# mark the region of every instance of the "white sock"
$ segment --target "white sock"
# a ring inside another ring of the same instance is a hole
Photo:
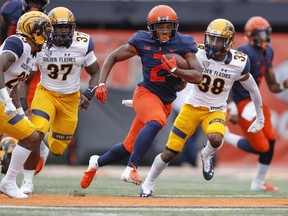
[[[31,151],[19,145],[16,145],[12,153],[11,160],[7,173],[5,176],[2,180],[4,182],[12,182],[16,183],[16,179],[17,175],[22,168],[25,162],[29,156],[31,152]]]
[[[163,171],[168,165],[170,163],[165,163],[161,158],[161,154],[160,154],[156,156],[151,167],[147,177],[146,178],[143,184],[143,187],[147,187],[148,188],[153,189],[157,178],[158,178]]]
[[[227,128],[229,127],[226,127],[226,133],[224,137],[224,142],[226,142],[236,147],[237,147],[237,145],[239,141],[242,137],[236,134],[229,132],[231,131]]]
[[[34,176],[35,170],[24,170],[26,169],[23,170],[24,180],[33,182],[33,178]]]
[[[265,178],[269,167],[269,165],[265,165],[265,164],[258,163],[258,167],[255,179],[254,180],[255,183],[260,184],[264,183],[265,182]]]
[[[205,158],[211,157],[211,156],[219,150],[222,146],[224,142],[222,140],[222,144],[217,148],[213,148],[210,143],[208,139],[207,142],[206,146],[201,150],[202,157],[203,156]]]

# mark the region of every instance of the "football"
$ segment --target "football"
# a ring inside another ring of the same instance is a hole
[[[189,66],[187,62],[181,55],[174,53],[167,53],[169,54],[165,54],[166,58],[170,59],[169,60],[174,56],[175,56],[177,65],[178,68],[183,69],[187,69],[185,70],[189,69]]]

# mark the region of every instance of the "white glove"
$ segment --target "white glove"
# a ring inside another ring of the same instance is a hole
[[[0,90],[0,97],[3,99],[5,107],[4,108],[4,113],[10,116],[12,116],[16,114],[16,108],[13,103],[6,88],[5,87],[1,89]]]
[[[5,113],[10,116],[12,116],[16,114],[16,108],[13,103],[11,97],[10,100],[4,100],[5,105],[4,112]]]
[[[238,109],[236,103],[233,101],[232,101],[227,105],[227,109],[228,108],[231,115],[238,115]]]
[[[251,125],[248,129],[247,131],[253,133],[255,133],[261,130],[264,126],[265,121],[264,117],[263,119],[260,119],[256,118],[256,119]]]
[[[133,100],[122,100],[122,105],[125,105],[127,107],[131,107],[132,109],[133,105]]]

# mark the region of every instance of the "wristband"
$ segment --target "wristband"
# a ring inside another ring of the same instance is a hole
[[[93,97],[95,93],[95,88],[93,87],[88,87],[86,91],[85,91],[83,95],[90,101]]]
[[[24,112],[28,109],[28,105],[26,99],[24,98],[20,98],[20,103],[24,111]]]

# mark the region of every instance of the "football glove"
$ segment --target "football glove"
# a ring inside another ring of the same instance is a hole
[[[82,94],[90,101],[93,97],[93,96],[95,93],[95,88],[93,87],[88,87],[87,90]]]
[[[1,89],[0,90],[0,95],[4,101],[4,105],[5,105],[4,109],[4,113],[10,116],[12,116],[16,114],[16,108],[13,103],[6,88],[5,87]]]
[[[106,86],[106,84],[104,83],[100,83],[97,88],[96,91],[96,99],[100,101],[101,101],[102,104],[104,104],[107,98],[108,92]]]
[[[163,55],[161,60],[162,64],[162,68],[166,70],[170,73],[172,73],[176,71],[177,67],[176,59],[174,55],[170,60],[168,59],[167,58],[165,55]]]
[[[264,117],[263,119],[260,119],[256,118],[256,119],[251,125],[248,129],[247,131],[253,133],[255,133],[261,130],[264,126],[265,121]]]
[[[25,113],[26,110],[28,110],[28,106],[27,102],[25,98],[20,98],[20,103]]]

